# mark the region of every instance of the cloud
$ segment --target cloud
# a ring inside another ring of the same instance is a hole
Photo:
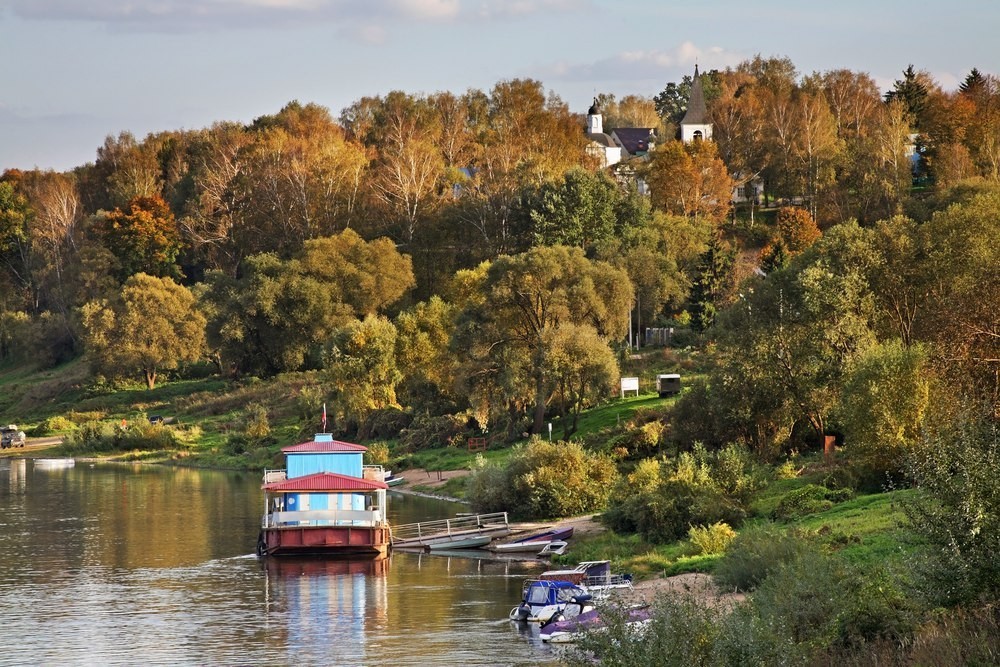
[[[546,13],[586,12],[593,0],[135,0],[131,2],[116,0],[0,0],[0,11],[7,10],[19,18],[42,21],[72,21],[102,24],[111,29],[153,32],[238,28],[273,28],[277,26],[322,22],[334,23],[347,30],[359,32],[367,40],[363,26],[378,23],[447,22],[459,20],[469,23],[518,18]]]
[[[365,39],[372,38],[366,26],[375,24],[450,21],[460,16],[463,0],[138,0],[131,2],[114,0],[0,0],[0,11],[7,10],[15,16],[26,20],[87,22],[103,25],[109,29],[143,32],[167,32],[245,28],[268,28],[324,22],[333,24],[346,32],[353,32]]]
[[[728,51],[720,47],[700,48],[688,40],[671,50],[639,50],[623,51],[609,57],[587,63],[570,64],[563,62],[553,64],[544,69],[544,78],[558,81],[575,82],[606,82],[627,83],[653,81],[662,82],[679,75],[689,73],[697,62],[702,71],[734,65],[745,59],[745,55]]]

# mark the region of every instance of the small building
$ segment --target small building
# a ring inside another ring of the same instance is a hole
[[[681,390],[681,378],[680,374],[658,374],[656,380],[656,384],[657,392],[660,397],[663,397],[680,394]]]

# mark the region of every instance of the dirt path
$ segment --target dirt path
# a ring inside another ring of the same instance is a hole
[[[51,437],[33,438],[27,438],[26,443],[24,447],[14,447],[0,450],[0,457],[18,457],[28,455],[36,455],[50,449],[62,444],[63,440],[62,436],[49,436]]]

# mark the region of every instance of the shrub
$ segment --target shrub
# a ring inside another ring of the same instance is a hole
[[[720,586],[743,591],[752,591],[772,572],[780,565],[807,555],[819,553],[812,544],[795,534],[782,531],[772,525],[763,525],[749,528],[737,535],[716,567],[715,576]]]
[[[824,511],[832,507],[835,503],[844,501],[852,497],[854,492],[850,489],[842,489],[832,490],[820,485],[809,484],[786,494],[782,497],[773,513],[773,518],[786,520],[805,516]]]
[[[725,552],[736,536],[735,531],[727,524],[723,522],[719,522],[706,526],[692,526],[688,532],[688,537],[695,550],[695,555],[716,554]]]
[[[644,477],[643,484],[637,485],[631,475],[625,483],[618,484],[612,493],[608,510],[602,518],[606,525],[619,532],[638,532],[647,540],[658,543],[668,543],[682,538],[693,524],[710,524],[720,522],[738,526],[745,518],[747,505],[753,493],[763,482],[764,476],[759,473],[748,454],[740,448],[729,447],[713,455],[699,444],[692,452],[684,452],[671,462],[656,463],[654,468],[638,468]]]
[[[468,418],[463,415],[444,415],[438,416],[420,415],[415,417],[410,425],[401,431],[400,442],[405,451],[414,451],[452,445],[460,441],[467,432]]]
[[[507,511],[518,519],[537,519],[577,515],[601,509],[606,503],[609,491],[617,476],[617,471],[612,461],[603,455],[589,453],[576,443],[550,443],[534,437],[526,446],[516,448],[504,467],[500,470],[487,466],[474,471],[467,487],[467,497],[476,511]]]
[[[367,464],[372,465],[386,465],[390,459],[390,452],[389,445],[384,442],[375,442],[367,445],[367,451],[364,456]]]

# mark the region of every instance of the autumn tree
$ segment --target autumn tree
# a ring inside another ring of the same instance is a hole
[[[470,127],[476,143],[476,158],[470,166],[475,176],[461,186],[461,196],[455,205],[457,221],[475,231],[482,249],[473,256],[479,259],[487,259],[523,248],[512,218],[520,194],[525,187],[536,187],[563,174],[570,168],[585,163],[585,137],[577,120],[562,100],[554,95],[547,95],[540,82],[526,79],[499,82],[489,93],[471,91],[466,97],[470,110]]]
[[[120,209],[98,215],[92,224],[91,230],[95,238],[117,258],[116,276],[122,281],[137,273],[160,276],[178,276],[179,270],[176,261],[181,249],[181,239],[175,218],[165,201],[157,195],[150,197],[137,197],[130,202],[127,212]]]
[[[808,211],[799,207],[780,207],[777,213],[776,223],[778,238],[792,254],[797,254],[803,251],[820,238],[821,233],[815,221]]]
[[[650,189],[652,203],[655,208],[671,214],[707,218],[714,221],[721,221],[727,216],[731,208],[733,182],[724,163],[719,159],[716,144],[710,141],[696,141],[689,144],[673,141],[659,146],[650,155],[650,162],[643,175]]]
[[[233,229],[227,230],[242,255],[271,251],[287,256],[299,250],[306,240],[331,235],[347,227],[353,219],[368,159],[363,147],[346,139],[344,132],[333,120],[326,109],[317,105],[291,102],[277,114],[256,119],[249,129],[251,140],[245,143],[237,139],[239,165],[228,164],[229,154],[236,146],[222,147],[224,152],[212,156],[225,173],[232,170],[233,176],[225,193],[223,216],[233,215]],[[218,206],[214,199],[205,202]]]
[[[438,146],[442,130],[440,119],[433,104],[425,98],[416,98],[399,91],[393,91],[384,98],[377,98],[373,110],[373,123],[362,140],[375,154],[371,172],[371,193],[389,219],[398,221],[398,227],[392,230],[400,241],[409,244],[413,244],[418,223],[433,212],[439,201],[445,165],[444,157]]]
[[[81,313],[86,349],[96,370],[114,376],[124,376],[140,372],[148,389],[154,389],[160,371],[177,368],[181,363],[194,361],[202,357],[205,338],[205,319],[196,306],[195,298],[188,289],[169,279],[138,273],[128,278],[118,294],[108,301],[92,301],[83,306]]]

